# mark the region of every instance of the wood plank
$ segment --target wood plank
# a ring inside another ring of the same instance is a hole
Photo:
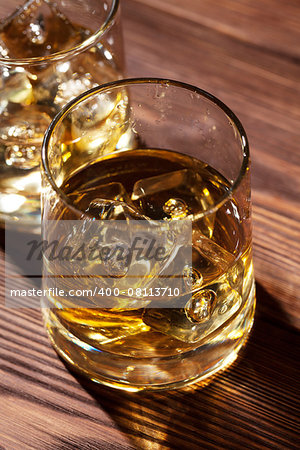
[[[186,0],[183,2],[180,0],[151,0],[151,8],[156,8],[161,11],[195,22],[244,42],[245,46],[254,45],[262,48],[266,51],[269,51],[280,54],[282,57],[296,59],[300,57],[299,38],[300,21],[299,4],[298,0],[262,0],[254,2],[250,0],[223,0],[219,2],[208,0]],[[139,2],[150,6],[149,0],[136,0]]]

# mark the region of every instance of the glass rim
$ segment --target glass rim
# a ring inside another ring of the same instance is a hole
[[[86,215],[85,212],[79,209],[73,204],[71,200],[57,185],[52,176],[52,172],[49,165],[48,154],[48,150],[51,138],[56,128],[71,111],[76,106],[87,99],[97,94],[107,91],[112,88],[124,87],[132,85],[151,84],[163,84],[185,89],[202,96],[218,106],[234,124],[239,134],[243,159],[239,172],[229,189],[226,192],[212,207],[198,214],[196,218],[198,219],[214,213],[219,210],[224,203],[230,198],[240,185],[250,165],[250,155],[248,139],[246,133],[242,124],[234,112],[215,96],[202,89],[190,84],[170,79],[156,78],[129,78],[115,81],[104,84],[91,89],[81,94],[65,105],[59,113],[54,117],[45,134],[42,146],[41,159],[41,167],[48,181],[53,189],[59,196],[59,197],[68,208],[81,216]]]
[[[60,61],[64,59],[71,54],[75,55],[94,45],[105,32],[110,29],[112,25],[120,4],[120,0],[112,0],[112,4],[110,9],[105,20],[97,31],[95,32],[81,43],[69,49],[47,55],[28,58],[4,58],[0,57],[0,65],[13,66],[25,66],[46,63]]]

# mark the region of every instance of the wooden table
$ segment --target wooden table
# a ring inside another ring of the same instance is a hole
[[[300,112],[299,108],[300,0],[122,0],[128,68],[129,76],[162,76],[189,82],[213,93],[229,105],[242,121],[249,135],[253,164],[253,207],[255,264],[258,301],[255,326],[248,344],[237,362],[205,388],[193,387],[178,391],[155,394],[127,394],[94,385],[70,373],[51,347],[44,331],[39,311],[0,309],[0,448],[9,449],[168,449],[298,449],[296,423],[297,391],[297,357],[295,348],[299,315],[300,280],[299,275],[299,168]],[[4,282],[2,269],[1,287]]]

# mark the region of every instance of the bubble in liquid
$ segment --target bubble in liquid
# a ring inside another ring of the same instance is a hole
[[[215,291],[208,289],[204,289],[193,296],[187,303],[185,307],[185,312],[187,317],[190,322],[195,323],[204,323],[210,319],[216,297]]]
[[[190,290],[200,287],[203,281],[203,277],[202,274],[191,266],[185,266],[183,271],[183,275],[184,283],[187,289]]]
[[[171,218],[181,218],[185,217],[188,213],[188,207],[184,200],[172,198],[165,203],[163,207],[163,211],[167,214],[171,216]]]

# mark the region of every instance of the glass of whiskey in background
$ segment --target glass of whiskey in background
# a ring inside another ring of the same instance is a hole
[[[0,2],[0,81],[1,85],[0,104],[1,111],[0,128],[0,222],[2,226],[5,222],[22,231],[27,230],[40,229],[40,153],[44,134],[52,119],[65,104],[83,92],[100,84],[121,78],[123,63],[122,36],[120,26],[119,0],[23,0],[12,0],[8,2]]]
[[[113,82],[85,93],[71,103],[56,117],[47,131],[42,150],[43,181],[42,210],[43,239],[51,242],[60,221],[77,220],[86,231],[94,220],[116,222],[123,218],[129,225],[136,221],[161,221],[165,223],[180,223],[184,218],[192,222],[191,263],[184,267],[182,280],[190,294],[189,298],[175,296],[161,306],[157,298],[153,299],[151,291],[146,291],[142,304],[132,301],[137,291],[133,281],[129,295],[121,300],[115,295],[108,299],[108,307],[101,307],[83,295],[68,308],[68,298],[58,297],[53,291],[44,297],[42,304],[45,323],[52,343],[57,351],[67,362],[90,378],[106,385],[132,391],[177,388],[195,382],[206,383],[208,378],[232,363],[246,340],[252,326],[255,307],[255,289],[252,260],[250,179],[249,149],[245,131],[235,114],[217,98],[195,87],[175,81],[156,79],[133,79]],[[86,279],[63,277],[59,263],[44,258],[43,288],[56,287],[67,292],[70,287],[86,287]],[[128,130],[135,135],[135,149],[128,145]],[[90,271],[90,285],[98,282]],[[48,272],[57,276],[52,279]]]

